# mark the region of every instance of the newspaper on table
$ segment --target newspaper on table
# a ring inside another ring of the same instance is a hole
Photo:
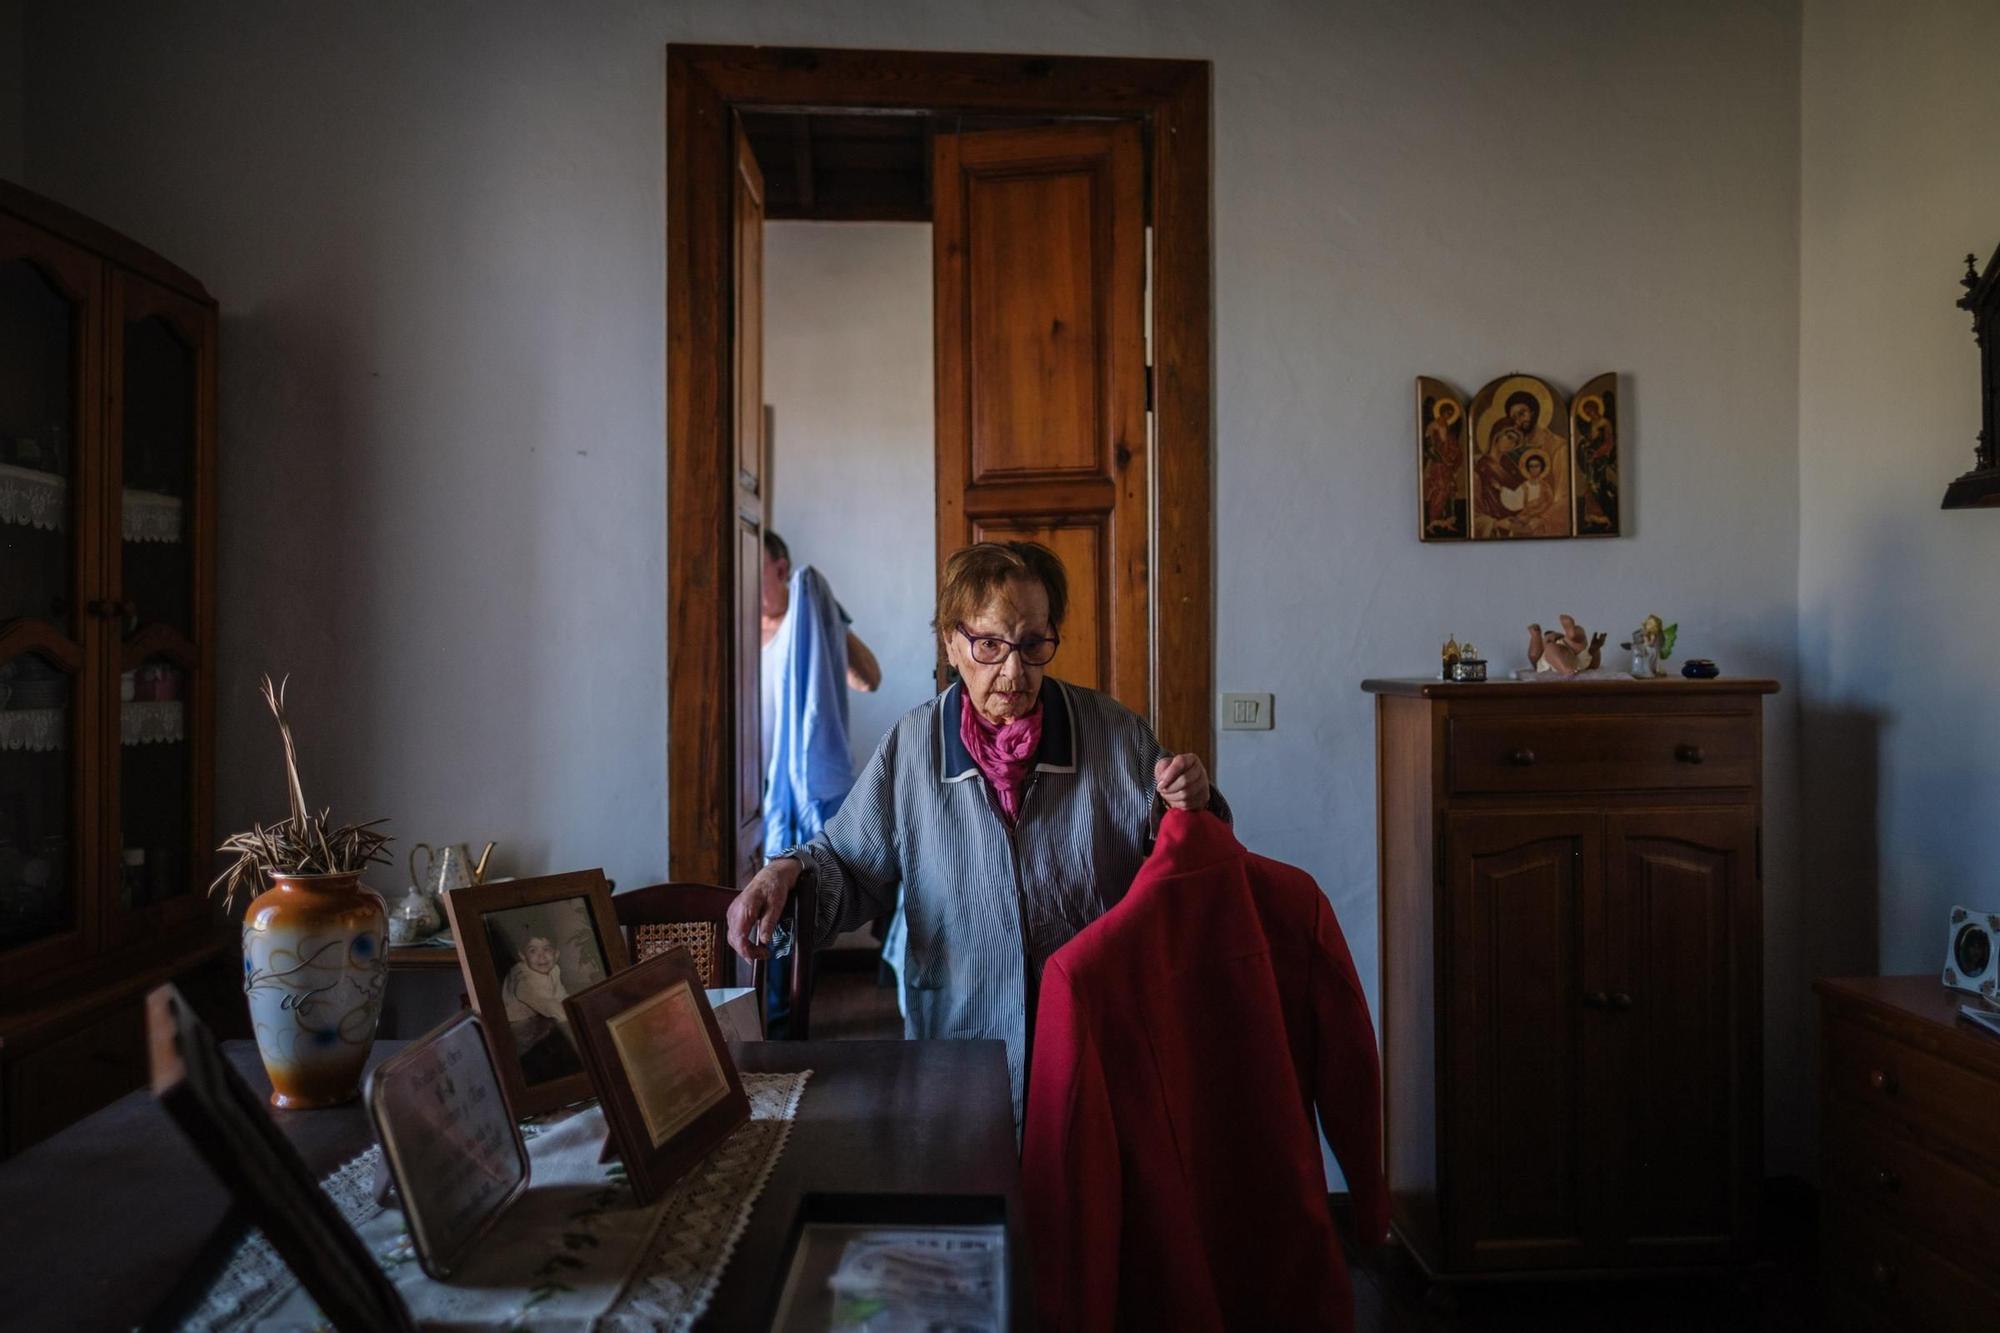
[[[845,1244],[839,1266],[827,1281],[836,1296],[833,1329],[838,1333],[998,1333],[1002,1327],[1004,1239],[996,1234],[942,1230],[871,1230]]]

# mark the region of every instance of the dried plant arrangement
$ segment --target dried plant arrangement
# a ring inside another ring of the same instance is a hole
[[[304,800],[293,734],[285,713],[285,680],[274,684],[268,674],[262,678],[261,694],[276,720],[283,745],[290,810],[289,817],[268,827],[260,824],[226,839],[218,850],[236,855],[236,860],[211,883],[210,894],[222,890],[225,906],[233,908],[239,890],[254,898],[268,887],[274,877],[359,873],[371,864],[388,863],[384,850],[392,839],[377,830],[384,820],[330,827],[330,811],[309,812]]]

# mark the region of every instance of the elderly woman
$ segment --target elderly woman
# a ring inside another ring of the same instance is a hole
[[[1031,541],[977,544],[952,555],[943,571],[934,626],[960,681],[903,717],[883,739],[840,810],[817,837],[772,859],[741,892],[728,913],[730,945],[747,958],[759,958],[799,877],[812,875],[817,894],[815,938],[823,941],[892,910],[901,889],[907,926],[905,1033],[911,1038],[1001,1038],[1006,1044],[1018,1122],[1036,991],[1044,962],[1065,942],[1121,898],[1145,858],[1160,808],[1228,810],[1196,755],[1165,756],[1147,723],[1108,696],[1044,676],[1058,650],[1067,597],[1066,575],[1052,551]]]

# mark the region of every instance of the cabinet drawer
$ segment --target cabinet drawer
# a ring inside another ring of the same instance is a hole
[[[1946,1256],[1972,1267],[1987,1265],[2000,1250],[2000,1184],[1944,1160],[1904,1136],[1882,1127],[1879,1121],[1846,1106],[1829,1106],[1824,1134],[1823,1179],[1826,1191],[1865,1211],[1886,1216]]]
[[[1665,789],[1752,786],[1757,778],[1757,733],[1755,716],[1742,714],[1596,715],[1523,714],[1519,715],[1453,717],[1449,722],[1448,777],[1455,793]]]
[[[1837,1312],[1850,1303],[1879,1317],[1889,1327],[1918,1333],[1984,1333],[1992,1327],[1994,1309],[2000,1308],[2000,1292],[1956,1265],[1925,1248],[1907,1234],[1846,1203],[1829,1199],[1825,1211],[1823,1270],[1828,1276],[1828,1310]]]
[[[1834,1102],[1893,1117],[1982,1161],[1994,1153],[1993,1107],[2000,1104],[2000,1083],[1850,1021],[1836,1020],[1827,1036],[1827,1088]],[[1838,1104],[1828,1114],[1840,1114]]]

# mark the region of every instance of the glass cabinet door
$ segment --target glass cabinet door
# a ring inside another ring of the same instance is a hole
[[[202,306],[135,276],[117,277],[110,347],[110,474],[117,503],[106,517],[119,640],[115,648],[115,809],[119,832],[111,903],[114,941],[184,920],[199,909],[209,858],[202,720],[206,710],[207,665],[199,651],[210,610],[201,573],[206,516],[212,495],[207,400],[213,381],[213,342]]]
[[[105,639],[95,516],[101,492],[98,412],[93,392],[102,347],[103,271],[98,259],[16,219],[0,215],[0,992],[89,951],[96,925],[92,882],[99,869],[88,822],[96,807],[84,785],[99,720],[90,687]]]

